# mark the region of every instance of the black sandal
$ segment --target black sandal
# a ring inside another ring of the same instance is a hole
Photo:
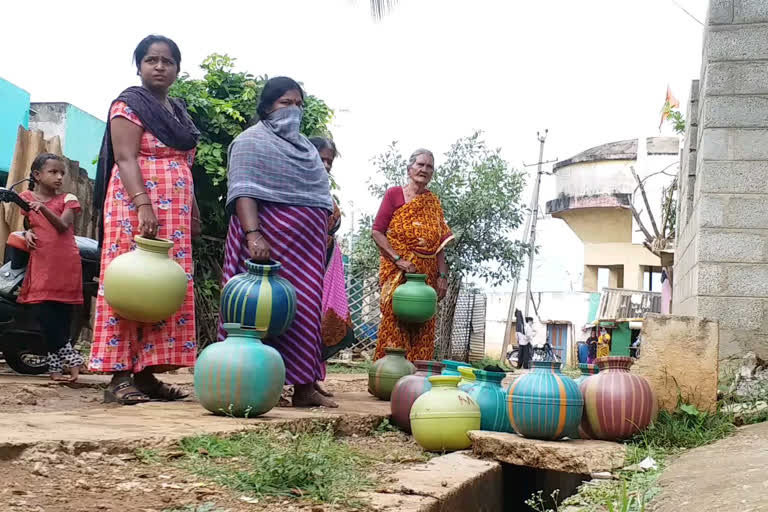
[[[138,390],[130,380],[126,380],[116,385],[113,389],[107,388],[104,392],[104,403],[117,403],[120,405],[134,405],[148,402],[151,398],[144,393]],[[132,391],[128,389],[132,387]]]
[[[161,381],[153,375],[149,377],[140,377],[140,380],[145,380],[149,382],[143,383],[140,382],[136,383],[136,388],[151,399],[165,401],[175,401],[184,399],[188,397],[189,393],[184,391],[180,388]]]

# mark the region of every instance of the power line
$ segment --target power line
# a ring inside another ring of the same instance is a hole
[[[670,0],[671,2],[695,21],[702,26],[704,26],[704,23],[702,22],[691,13],[687,10],[675,0]]]

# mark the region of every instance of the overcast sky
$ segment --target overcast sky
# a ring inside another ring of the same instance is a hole
[[[545,159],[565,158],[597,144],[658,133],[659,113],[668,83],[684,108],[692,79],[699,77],[703,28],[670,0],[428,0],[401,0],[396,9],[379,24],[371,20],[367,0],[171,1],[90,2],[38,0],[34,2],[4,2],[0,76],[31,92],[32,101],[67,101],[103,119],[110,102],[123,88],[138,82],[130,57],[137,42],[148,33],[160,33],[175,39],[183,54],[182,70],[199,77],[198,63],[212,51],[236,57],[239,68],[257,74],[288,75],[304,83],[307,91],[324,99],[338,112],[332,130],[342,155],[334,169],[348,223],[351,219],[351,200],[356,211],[373,211],[377,205],[367,198],[365,181],[372,171],[369,158],[397,139],[405,152],[422,145],[442,154],[457,138],[481,128],[492,146],[498,146],[513,166],[534,162],[538,153],[536,131],[549,128]],[[706,15],[707,0],[677,0],[702,22]],[[553,192],[551,178],[543,185],[542,202]]]

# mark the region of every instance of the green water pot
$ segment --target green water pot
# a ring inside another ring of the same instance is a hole
[[[437,452],[461,450],[471,447],[471,441],[468,436],[468,431],[480,429],[481,421],[481,414],[479,405],[466,393],[456,388],[461,377],[440,375],[429,377],[432,388],[416,399],[411,408],[410,417],[411,427],[414,438],[424,450]]]
[[[201,405],[214,414],[241,417],[254,417],[266,413],[278,404],[285,381],[285,368],[283,360],[277,350],[260,342],[265,331],[243,328],[238,324],[227,323],[223,325],[228,335],[224,341],[210,344],[198,356],[194,371],[194,381],[195,393]]]
[[[458,384],[458,388],[463,391],[468,392],[471,387],[476,383],[476,377],[474,368],[469,366],[461,366],[457,368],[461,378]]]
[[[428,321],[434,317],[437,311],[437,294],[435,290],[425,282],[427,277],[425,274],[406,274],[406,282],[396,288],[393,294],[392,303],[394,313],[400,321],[411,323],[423,323]]]
[[[412,374],[416,372],[416,367],[405,358],[406,350],[397,348],[384,348],[386,355],[375,362],[373,364],[369,371],[369,375],[368,392],[383,400],[390,400],[393,389],[400,378]]]

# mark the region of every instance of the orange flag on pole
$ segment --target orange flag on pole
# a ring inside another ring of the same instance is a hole
[[[674,109],[679,107],[679,102],[672,93],[670,86],[667,87],[665,102],[661,112],[661,118],[659,127],[659,131],[663,125],[664,121],[669,117],[670,110]]]

